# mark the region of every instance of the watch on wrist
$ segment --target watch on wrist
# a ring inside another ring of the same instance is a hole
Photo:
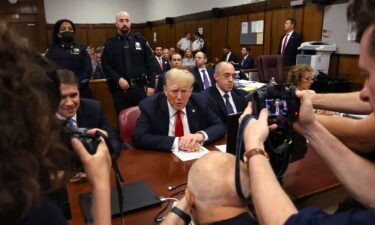
[[[174,207],[171,209],[171,213],[172,212],[182,219],[183,221],[184,219],[185,224],[189,225],[188,224],[190,223],[191,219],[191,217],[186,213],[182,210],[176,207]]]
[[[251,159],[250,158],[256,155],[262,155],[268,159],[269,159],[269,155],[268,154],[264,149],[258,148],[252,148],[254,149],[250,149],[250,150],[245,152],[243,158],[245,163],[249,163],[247,162]]]

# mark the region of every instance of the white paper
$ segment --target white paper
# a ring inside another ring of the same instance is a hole
[[[205,147],[201,146],[199,150],[194,152],[181,151],[177,151],[173,152],[179,159],[183,161],[187,161],[197,159],[201,157],[209,152]]]
[[[264,25],[264,20],[258,20],[260,21],[256,21],[256,33],[263,33]]]
[[[257,21],[251,21],[251,33],[256,33],[257,27]]]
[[[242,22],[241,25],[241,34],[247,34],[248,32],[248,22]]]
[[[255,43],[259,44],[263,44],[263,33],[257,33],[257,42]]]
[[[226,152],[226,145],[225,144],[223,145],[215,145],[215,148],[222,152]]]

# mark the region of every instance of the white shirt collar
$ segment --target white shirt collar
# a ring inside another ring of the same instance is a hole
[[[177,110],[172,107],[167,98],[168,109],[169,113],[169,118],[174,117],[177,111]],[[186,115],[186,108],[185,106],[182,110],[181,108],[182,113],[185,115]]]
[[[223,94],[224,96],[224,94],[228,94],[230,98],[231,96],[231,92],[227,92],[227,93],[221,90],[221,89],[216,82],[216,87],[220,93],[220,95],[224,98]]]
[[[63,116],[58,113],[56,113],[56,116],[59,120],[64,121],[68,119],[68,118],[63,117]],[[76,123],[77,121],[77,114],[76,114],[72,117],[70,118],[73,119]]]

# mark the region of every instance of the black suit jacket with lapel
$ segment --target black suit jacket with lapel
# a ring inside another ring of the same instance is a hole
[[[219,116],[221,120],[225,123],[228,116],[224,101],[219,91],[216,86],[217,85],[214,85],[200,93],[202,97],[202,99],[206,99],[208,102],[210,108],[215,114]],[[246,99],[245,97],[247,93],[244,91],[239,89],[233,88],[231,92],[232,97],[236,108],[237,112],[240,112],[245,111],[244,110],[247,105]]]
[[[196,66],[192,68],[191,67],[190,72],[194,75],[195,81],[193,88],[193,92],[198,93],[204,90],[204,85],[199,71],[200,69]],[[213,76],[213,74],[214,72],[212,68],[206,68],[206,72],[208,73],[209,78],[211,82],[211,85],[214,85],[216,82]]]
[[[285,52],[283,58],[284,66],[292,66],[296,64],[296,57],[298,52],[298,48],[301,44],[303,40],[302,39],[300,35],[294,31],[289,39],[289,40],[285,48]],[[282,42],[285,35],[283,35],[280,39],[278,51],[278,54],[281,54],[282,45],[283,43]]]
[[[77,123],[78,127],[83,128],[89,128],[87,129],[98,128],[104,130],[108,132],[108,137],[116,153],[120,153],[121,149],[120,143],[118,137],[112,128],[107,121],[101,108],[101,104],[98,101],[90,99],[80,98],[80,104],[79,108],[77,112]]]
[[[137,122],[133,138],[133,142],[136,147],[145,149],[165,151],[171,151],[175,137],[168,136],[169,126],[169,111],[167,101],[167,97],[162,93],[158,93],[141,101],[139,105],[141,112],[141,114]],[[186,109],[189,127],[191,133],[195,133],[199,131],[205,131],[209,139],[205,144],[212,143],[225,135],[225,126],[220,119],[208,106],[207,102],[201,100],[199,95],[193,93],[188,102]]]

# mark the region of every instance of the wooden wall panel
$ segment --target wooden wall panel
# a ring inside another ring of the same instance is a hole
[[[191,32],[192,34],[197,31],[197,25],[196,21],[192,21],[190,22],[186,22],[185,25],[185,32]]]
[[[8,25],[10,29],[11,29],[19,35],[22,39],[24,41],[31,47],[36,50],[39,50],[39,32],[38,24],[36,23],[11,23],[9,24]]]
[[[89,29],[85,28],[76,28],[75,41],[79,43],[86,44],[88,43],[88,37],[87,30]]]
[[[364,83],[365,77],[360,75],[360,70],[358,66],[358,60],[359,60],[358,56],[344,55],[340,55],[337,74],[338,75],[358,84]]]
[[[212,43],[211,50],[212,54],[211,55],[211,59],[216,58],[220,59],[222,55],[222,50],[224,45],[226,45],[228,40],[227,39],[228,35],[227,30],[227,18],[214,18],[216,19],[212,19],[211,24],[212,22]]]
[[[142,33],[145,38],[149,43],[152,47],[153,40],[153,36],[152,29],[151,27],[147,27],[143,29],[142,28]]]
[[[171,47],[175,47],[177,42],[176,37],[176,29],[175,24],[166,24],[166,40],[165,47],[169,48]]]
[[[180,22],[175,24],[175,29],[176,33],[175,34],[176,42],[174,46],[176,46],[178,41],[182,38],[185,37],[185,24],[184,22]]]
[[[107,38],[106,33],[106,29],[104,28],[94,28],[92,29],[88,29],[87,31],[88,37],[87,35],[88,39],[87,45],[92,47],[96,47],[103,46]]]
[[[167,47],[166,42],[166,26],[168,25],[163,24],[159,26],[158,29],[158,38],[157,42],[163,46],[163,48]]]
[[[273,36],[275,36],[272,32],[272,11],[267,11],[265,14],[265,27],[264,42],[263,53],[264,55],[268,55],[271,54],[271,47],[272,41],[275,37]]]
[[[324,13],[320,6],[319,6],[315,4],[307,4],[304,8],[304,14],[302,34],[304,41],[317,41],[321,39],[321,34],[323,22],[323,13]]]
[[[227,29],[228,39],[228,43],[231,47],[231,51],[238,57],[240,57],[241,53],[240,39],[241,25],[242,22],[248,21],[248,16],[246,15],[240,15],[236,16],[232,16],[228,17],[228,24]],[[224,32],[224,28],[223,31],[221,32]]]
[[[115,36],[118,34],[117,29],[113,24],[113,28],[106,28],[106,35],[107,39]]]

